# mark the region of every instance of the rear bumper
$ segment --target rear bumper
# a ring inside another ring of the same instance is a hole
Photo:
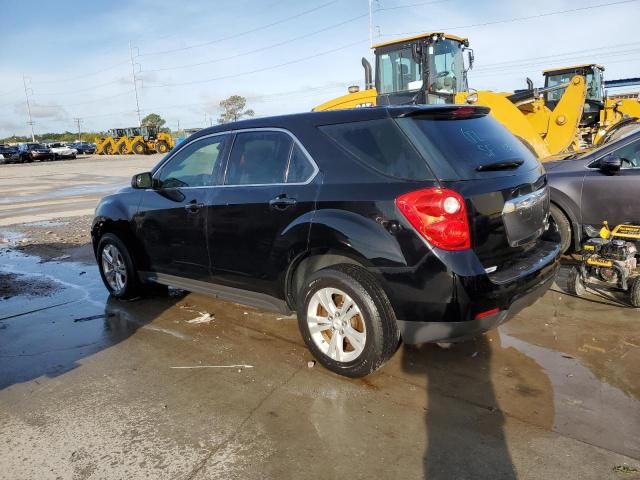
[[[493,315],[478,320],[431,322],[397,320],[404,344],[414,344],[430,342],[460,340],[474,336],[496,327],[506,322],[522,310],[536,302],[549,288],[553,282],[560,263],[556,261],[537,277],[535,283],[521,294],[512,298],[508,307]]]

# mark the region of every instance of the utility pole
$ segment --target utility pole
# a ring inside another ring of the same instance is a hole
[[[33,92],[32,88],[27,88],[26,79],[27,78],[23,73],[23,82],[27,107],[29,119],[28,125],[30,125],[32,138],[32,141],[35,142],[34,128],[33,127],[34,123],[32,119],[32,116],[30,108],[29,95],[29,91]]]
[[[139,103],[139,99],[137,85],[137,79],[135,67],[136,63],[134,61],[133,48],[130,40],[129,42],[130,56],[131,60],[132,74],[135,93],[136,105],[136,110],[140,128],[141,126],[141,119]]]
[[[78,131],[78,142],[81,142],[81,131],[80,126],[82,119],[77,117],[75,118],[74,119],[75,124],[76,123]]]

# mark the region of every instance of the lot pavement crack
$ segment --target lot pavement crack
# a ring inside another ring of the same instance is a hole
[[[191,480],[205,467],[207,463],[213,456],[230,442],[234,440],[244,427],[254,415],[264,404],[268,400],[278,391],[290,383],[293,379],[306,365],[297,369],[282,383],[274,387],[253,407],[240,423],[227,438],[222,441],[201,460],[197,464],[194,468],[183,477],[181,477],[181,480]]]

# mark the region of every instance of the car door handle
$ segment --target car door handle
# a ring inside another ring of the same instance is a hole
[[[204,203],[198,203],[197,204],[195,200],[184,206],[186,207],[184,207],[187,211],[191,213],[195,213],[204,207]]]
[[[290,198],[285,195],[279,195],[269,201],[270,207],[277,210],[284,210],[290,207],[295,205],[297,202],[295,198]]]

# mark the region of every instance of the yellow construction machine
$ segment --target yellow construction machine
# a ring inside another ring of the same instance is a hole
[[[105,137],[96,139],[96,153],[101,154],[129,154],[166,153],[175,146],[175,142],[169,133],[161,132],[155,127],[149,126],[135,127],[111,129]]]
[[[528,79],[529,87],[525,90],[518,91],[509,97],[519,108],[551,147],[554,153],[565,150],[578,151],[591,148],[623,136],[631,130],[640,128],[640,97],[636,94],[608,95],[605,87],[627,86],[640,83],[640,79],[604,80],[604,67],[597,64],[584,64],[545,70],[543,74],[545,81],[543,89],[537,90],[532,87],[532,82]],[[556,135],[554,130],[559,123],[565,122],[568,118],[577,123],[571,141],[567,144],[567,135]],[[579,82],[577,76],[584,81],[584,86]],[[567,118],[566,114],[568,109],[572,112]],[[553,118],[553,112],[560,113]]]
[[[153,126],[145,126],[128,129],[129,143],[134,154],[157,153],[166,153],[175,146],[175,142],[170,134],[165,132],[160,132],[158,128]]]
[[[534,89],[531,81],[527,90],[513,93],[473,90],[468,87],[467,72],[473,67],[474,56],[467,39],[441,32],[432,32],[374,45],[376,76],[374,85],[371,65],[363,57],[362,62],[365,72],[365,89],[360,91],[358,87],[349,87],[349,94],[332,100],[315,107],[313,111],[373,106],[377,105],[470,103],[491,107],[492,115],[542,159],[558,153],[580,149],[593,144],[595,135],[589,145],[584,143],[581,127],[585,107],[590,101],[589,79],[582,71],[558,77],[550,75],[544,88]],[[607,134],[614,124],[598,123],[598,131],[605,127],[605,132],[598,137],[604,140],[611,138]],[[629,121],[622,115],[618,121]],[[606,117],[612,122],[614,117]]]
[[[126,130],[122,128],[115,128],[108,131],[106,136],[95,140],[97,154],[119,154],[123,144],[126,144],[127,137],[126,136]]]

